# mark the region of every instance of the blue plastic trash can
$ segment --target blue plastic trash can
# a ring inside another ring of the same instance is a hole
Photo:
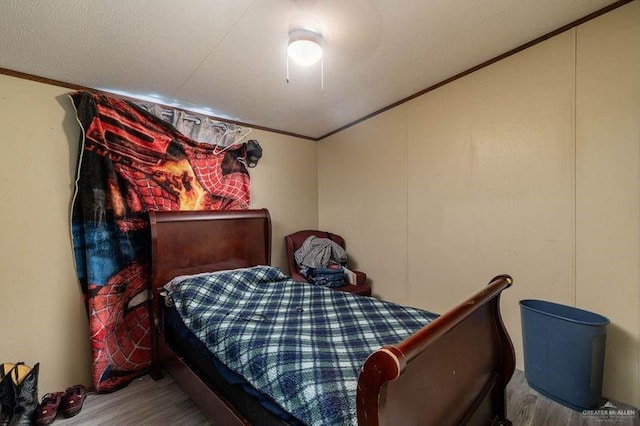
[[[600,405],[602,396],[602,383],[606,337],[606,328],[610,321],[601,315],[573,307],[540,300],[522,300],[520,303],[523,340],[525,377],[532,388],[561,404],[578,411],[595,408]]]

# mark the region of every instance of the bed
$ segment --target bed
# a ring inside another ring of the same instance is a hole
[[[505,389],[515,369],[515,357],[512,344],[500,316],[499,301],[501,292],[513,283],[508,275],[500,275],[467,300],[442,315],[395,345],[388,345],[372,351],[363,363],[358,376],[355,401],[358,425],[479,424],[510,424],[506,417]],[[254,394],[208,365],[211,360],[201,351],[193,350],[194,342],[176,332],[175,317],[164,304],[161,293],[168,282],[178,276],[271,264],[271,222],[267,209],[236,211],[150,212],[152,251],[152,284],[150,289],[152,329],[152,357],[151,376],[157,379],[166,370],[216,425],[277,424],[297,423],[275,415],[256,399]]]

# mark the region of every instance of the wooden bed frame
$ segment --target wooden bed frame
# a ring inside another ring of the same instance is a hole
[[[511,285],[513,279],[504,275],[495,278],[479,292],[395,346],[386,346],[372,353],[365,362],[358,379],[357,400],[358,425],[382,425],[511,424],[506,418],[505,388],[515,369],[514,349],[501,318],[499,306],[500,293]],[[271,225],[268,210],[202,212],[150,212],[152,244],[152,286],[150,290],[152,329],[152,377],[159,378],[165,368],[216,425],[245,425],[250,423],[215,389],[210,389],[205,382],[164,339],[160,288],[172,278],[179,275],[271,263]]]

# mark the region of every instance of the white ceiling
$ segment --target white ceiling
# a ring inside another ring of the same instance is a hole
[[[143,98],[150,96],[163,103],[201,111],[211,115],[312,137],[318,137],[611,4],[611,0],[182,0],[1,0],[0,5],[0,67],[74,84]],[[312,21],[324,35],[324,91],[320,86],[320,67],[301,68],[291,63],[291,83],[285,83],[288,26]]]

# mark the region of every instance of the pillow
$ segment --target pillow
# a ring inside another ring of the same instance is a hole
[[[179,269],[174,271],[175,276],[189,275],[193,275],[201,273],[210,272],[215,272],[225,270],[229,270],[242,268],[246,268],[252,266],[249,261],[242,259],[229,259],[227,260],[221,261],[202,265],[198,265]]]

